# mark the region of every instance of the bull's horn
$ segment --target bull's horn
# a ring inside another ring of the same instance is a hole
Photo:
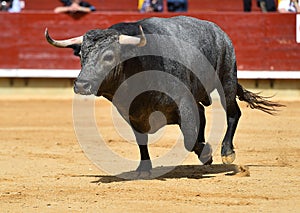
[[[122,44],[126,44],[135,45],[141,47],[146,45],[147,41],[141,25],[139,27],[140,34],[140,38],[138,37],[124,35],[120,35],[119,38],[119,43]]]
[[[51,38],[48,32],[48,30],[46,27],[45,34],[46,40],[52,45],[56,47],[59,47],[64,48],[69,46],[73,44],[81,44],[83,39],[83,36],[81,36],[65,40],[55,40]]]

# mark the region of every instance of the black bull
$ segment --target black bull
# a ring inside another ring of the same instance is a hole
[[[268,100],[243,88],[237,81],[237,70],[235,53],[231,40],[220,28],[213,23],[189,17],[180,16],[171,18],[150,18],[131,23],[120,23],[103,30],[98,29],[89,31],[83,36],[61,41],[53,40],[46,31],[46,37],[49,43],[57,47],[74,48],[74,54],[80,56],[82,68],[80,73],[74,84],[75,94],[103,96],[112,102],[126,121],[130,124],[135,134],[140,151],[141,159],[138,171],[150,171],[152,167],[147,145],[148,139],[148,134],[154,132],[166,124],[178,124],[183,134],[185,147],[189,151],[194,151],[202,162],[206,164],[212,164],[212,156],[200,155],[205,145],[205,125],[206,121],[203,107],[211,105],[210,92],[216,88],[222,95],[221,102],[226,112],[227,122],[227,128],[225,136],[222,142],[221,155],[224,164],[233,163],[235,156],[233,138],[241,113],[236,98],[249,104],[251,108],[258,109],[271,114],[281,105]],[[142,84],[144,88],[148,89],[138,94],[128,104],[127,95],[134,94],[138,84]],[[131,84],[126,81],[132,76],[143,73],[150,73],[151,70],[152,76],[148,75]],[[153,122],[148,119],[155,111],[160,111],[164,115],[164,119],[157,119]],[[121,84],[123,93],[120,97],[113,99]],[[178,90],[180,82],[184,84],[189,93]],[[162,89],[167,87],[166,91],[175,91],[171,95]],[[163,77],[159,73],[167,74],[173,77]],[[150,54],[138,52],[146,49]],[[196,102],[196,108],[192,106],[191,102]],[[219,82],[222,87],[217,87]],[[195,118],[200,119],[196,123]]]

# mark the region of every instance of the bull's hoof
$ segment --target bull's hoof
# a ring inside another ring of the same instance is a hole
[[[234,161],[236,156],[235,157],[235,152],[233,152],[233,153],[226,156],[222,156],[222,162],[225,164],[230,164]]]
[[[205,161],[199,160],[205,165],[211,165],[213,163],[213,159],[211,155],[211,157]]]
[[[207,165],[213,164],[211,163],[213,162],[212,155],[212,148],[210,144],[208,143],[206,143],[202,149],[200,156],[198,154],[198,158],[202,164]]]
[[[152,173],[151,172],[152,168],[152,164],[151,160],[142,160],[139,165],[137,169],[136,168],[137,175],[136,179],[149,179]]]
[[[151,177],[151,173],[152,175],[151,171],[141,171],[143,172],[138,172],[137,179],[150,179]]]
[[[142,160],[139,165],[137,169],[135,170],[140,173],[143,172],[148,172],[150,173],[152,169],[152,164],[151,160]]]
[[[203,165],[211,165],[213,161],[212,155],[211,154],[209,155],[203,155],[201,154],[198,158]]]

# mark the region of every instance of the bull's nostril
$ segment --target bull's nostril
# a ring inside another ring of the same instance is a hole
[[[74,85],[74,89],[75,93],[84,94],[90,94],[91,92],[92,85],[88,82],[82,81],[75,81]]]
[[[89,83],[85,83],[83,86],[83,89],[87,91],[89,91],[91,89],[91,85]]]

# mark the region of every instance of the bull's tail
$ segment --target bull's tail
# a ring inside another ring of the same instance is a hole
[[[257,109],[272,115],[276,112],[278,111],[277,107],[282,107],[286,106],[269,100],[267,99],[271,97],[264,97],[259,95],[259,94],[251,92],[245,89],[239,84],[238,83],[237,90],[237,95],[239,99],[239,100],[247,102],[252,109]]]

